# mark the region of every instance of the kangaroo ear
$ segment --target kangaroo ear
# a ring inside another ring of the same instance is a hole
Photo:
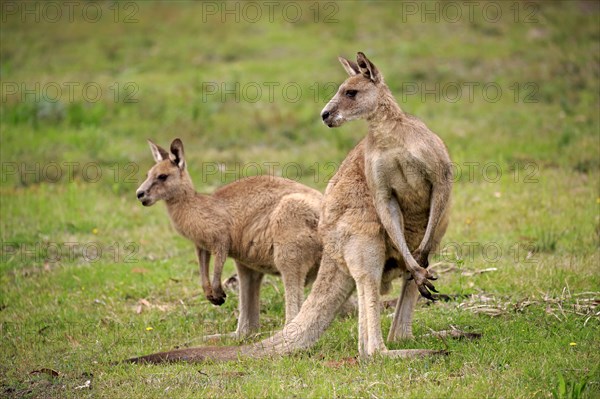
[[[169,155],[168,151],[161,147],[157,145],[149,139],[147,141],[149,145],[154,159],[156,163],[160,162],[165,159],[169,159]]]
[[[376,83],[383,81],[383,77],[373,63],[366,57],[364,53],[358,51],[357,56],[357,63],[361,73],[365,77]]]
[[[360,74],[360,71],[358,65],[352,61],[346,59],[340,56],[338,59],[348,74],[350,76],[354,76]]]
[[[171,144],[170,149],[171,153],[169,157],[181,170],[184,170],[185,168],[184,150],[182,141],[177,137]]]

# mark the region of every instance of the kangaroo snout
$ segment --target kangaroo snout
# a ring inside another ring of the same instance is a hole
[[[332,100],[325,106],[321,112],[321,117],[324,124],[331,128],[340,126],[343,122],[342,114],[341,116],[339,108],[337,101]]]
[[[137,199],[141,202],[143,206],[148,206],[152,205],[152,203],[150,199],[146,196],[146,192],[143,190],[138,190],[136,193]]]
[[[335,111],[331,111],[327,109],[324,109],[321,114],[322,119],[325,125],[326,125],[331,128],[336,126],[335,122],[337,118],[334,116]]]

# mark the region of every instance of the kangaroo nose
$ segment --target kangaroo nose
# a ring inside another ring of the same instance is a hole
[[[330,116],[330,112],[328,111],[324,111],[321,115],[323,120],[325,120]]]
[[[136,194],[138,199],[140,199],[144,196],[144,192],[142,191],[138,191]]]

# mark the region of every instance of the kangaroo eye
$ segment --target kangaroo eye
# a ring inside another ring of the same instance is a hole
[[[358,91],[356,90],[348,90],[345,92],[345,96],[349,98],[354,98],[356,95]]]
[[[158,179],[161,181],[165,181],[167,179],[168,175],[164,174],[162,174],[158,176]]]

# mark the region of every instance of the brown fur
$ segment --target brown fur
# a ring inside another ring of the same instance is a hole
[[[403,288],[388,338],[392,340],[412,336],[412,312],[418,296],[417,289],[424,296],[432,298],[429,290],[436,290],[428,280],[432,278],[426,269],[430,252],[436,248],[447,228],[452,186],[452,166],[447,150],[441,139],[429,130],[424,123],[417,118],[403,112],[395,101],[380,72],[363,53],[358,53],[356,63],[340,58],[342,64],[350,76],[340,87],[337,93],[323,111],[322,116],[325,123],[331,127],[339,126],[349,120],[365,118],[369,125],[369,133],[365,140],[365,179],[370,191],[377,214],[386,232],[387,240],[387,256],[397,259],[409,273],[405,275]],[[370,288],[365,300],[370,303],[379,301],[373,298],[374,288]],[[371,325],[379,320],[373,313],[374,322],[368,319],[358,321]],[[369,276],[368,286],[374,285],[375,276]],[[375,348],[383,345],[376,336]],[[359,291],[359,315],[360,311],[360,295]],[[408,275],[415,281],[409,281]]]
[[[412,337],[412,317],[419,290],[426,296],[433,287],[427,280],[430,276],[425,269],[429,253],[437,247],[447,227],[452,179],[449,156],[441,140],[419,120],[403,112],[395,102],[377,69],[363,54],[359,52],[356,63],[343,59],[339,59],[350,76],[340,87],[336,95],[322,112],[323,121],[330,127],[339,126],[348,120],[366,118],[369,124],[369,133],[348,155],[326,189],[319,226],[323,247],[323,255],[318,275],[310,294],[296,317],[274,336],[256,344],[235,348],[192,348],[146,356],[129,360],[137,362],[232,360],[239,356],[257,357],[277,354],[281,355],[312,346],[331,322],[340,307],[357,286],[359,311],[359,354],[365,358],[378,354],[395,357],[422,356],[441,352],[425,350],[387,350],[382,339],[379,308],[380,289],[398,276],[403,276],[403,289],[398,301],[390,335],[391,339]]]
[[[291,180],[270,176],[260,176],[242,179],[217,189],[212,195],[204,195],[195,191],[185,163],[182,141],[175,139],[171,146],[171,153],[151,142],[150,146],[156,162],[148,173],[148,177],[136,192],[143,205],[149,206],[160,200],[165,200],[170,218],[176,230],[195,244],[200,266],[203,289],[207,298],[214,304],[223,304],[225,297],[221,284],[222,268],[227,256],[234,257],[240,282],[240,314],[235,335],[242,338],[258,329],[260,284],[264,273],[281,274],[284,283],[286,302],[286,322],[292,320],[298,312],[304,298],[304,284],[316,275],[321,255],[321,245],[317,231],[318,220],[322,195],[317,191]],[[211,253],[216,257],[212,285],[209,276],[209,264]]]

